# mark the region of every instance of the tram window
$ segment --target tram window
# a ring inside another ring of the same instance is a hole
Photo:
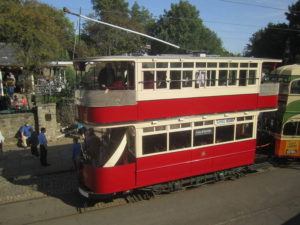
[[[158,89],[162,89],[167,87],[166,79],[167,75],[167,72],[165,71],[157,71],[156,88]]]
[[[221,86],[226,86],[227,82],[227,72],[229,71],[225,70],[220,70],[219,73],[219,80],[218,85]]]
[[[179,129],[180,128],[180,124],[172,124],[171,126],[170,124],[170,129]]]
[[[230,65],[230,68],[238,68],[238,63],[230,63],[229,67]]]
[[[144,133],[149,132],[153,132],[154,131],[154,127],[145,127],[147,128],[143,128],[143,131]]]
[[[203,122],[202,121],[200,122],[196,122],[195,121],[194,126],[203,126]]]
[[[143,154],[148,154],[160,152],[166,151],[167,147],[167,134],[165,133],[161,134],[157,134],[153,135],[143,136],[142,144],[143,148]]]
[[[194,67],[194,63],[192,62],[184,62],[183,64],[183,68],[193,68]]]
[[[194,130],[194,141],[193,146],[199,146],[204,145],[213,144],[214,130],[214,128],[206,128],[202,129],[198,129]]]
[[[181,87],[181,71],[171,71],[170,74],[170,80],[171,78],[170,85],[170,89],[180,89]]]
[[[224,126],[216,127],[216,143],[224,142],[233,140],[234,132],[234,125],[230,125],[228,126]]]
[[[228,63],[219,63],[219,67],[222,68],[228,68]]]
[[[247,74],[247,70],[240,70],[239,79],[239,86],[246,86],[246,80]]]
[[[242,124],[237,124],[236,127],[236,139],[240,139],[251,138],[253,133],[253,123],[246,123]]]
[[[258,66],[258,64],[256,63],[250,63],[250,67],[253,68],[257,68]]]
[[[256,70],[250,70],[249,73],[248,84],[251,85],[255,84],[256,82]]]
[[[177,62],[172,62],[171,64],[170,62],[170,67],[173,68],[181,68],[182,64],[183,63]]]
[[[171,132],[169,134],[169,138],[170,144],[169,142],[170,150],[174,150],[184,148],[191,147],[191,130],[187,130],[189,131],[185,131]]]
[[[182,87],[192,87],[192,71],[183,71],[183,76]]]
[[[154,71],[144,71],[144,89],[153,89],[154,87]]]
[[[189,123],[183,123],[182,125],[181,123],[181,128],[184,128],[191,127],[191,124]]]
[[[296,133],[297,123],[295,122],[289,122],[285,124],[284,127],[283,134],[286,135],[295,135]]]
[[[204,121],[204,125],[212,125],[213,124],[213,120],[208,120],[210,121]]]
[[[243,68],[248,68],[248,63],[240,63],[240,67]]]
[[[146,63],[142,63],[142,68],[155,68],[155,63],[153,62],[144,62]]]
[[[300,94],[300,80],[295,80],[297,81],[293,81],[291,85],[291,94]]]
[[[207,63],[207,67],[210,68],[217,68],[217,63]]]
[[[246,115],[245,120],[252,120],[253,118],[253,116],[247,116]]]
[[[202,70],[200,70],[196,72],[195,75],[195,81],[196,79],[195,86],[197,88],[206,86],[205,85],[206,75],[206,71]]]
[[[245,117],[237,117],[237,121],[244,121],[245,119]]]
[[[156,68],[168,68],[168,63],[166,62],[157,62],[156,64]]]
[[[155,129],[155,131],[159,131],[166,130],[166,126],[156,126]]]
[[[229,73],[228,81],[228,85],[236,85],[237,77],[237,71],[235,70],[230,70]]]
[[[199,63],[196,63],[196,68],[206,68],[206,63],[201,62],[197,62]]]
[[[208,69],[207,74],[206,86],[215,86],[216,76],[216,71],[214,70],[209,70]]]

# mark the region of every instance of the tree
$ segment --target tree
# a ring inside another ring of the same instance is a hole
[[[10,1],[4,0],[0,0],[1,7],[0,10],[0,39],[2,42],[14,44],[18,47],[19,51],[17,57],[18,62],[24,66],[30,67],[33,66],[35,67],[41,64],[45,61],[52,60],[67,59],[72,48],[72,40],[74,32],[71,22],[64,16],[63,12],[57,10],[45,4],[39,3],[34,0],[24,1],[26,0],[16,0]]]
[[[294,63],[299,63],[300,61],[300,2],[299,0],[294,4],[290,6],[289,7],[289,11],[290,12],[286,13],[286,17],[289,22],[289,28],[292,30],[289,35],[289,46],[288,50],[289,56],[289,62]]]
[[[164,16],[163,14],[152,29],[152,34],[157,37],[164,40],[180,46],[186,49],[205,51],[211,54],[223,54],[224,52],[221,41],[214,32],[209,29],[203,25],[202,21],[199,17],[199,12],[196,7],[192,5],[186,1],[181,1],[177,4],[171,4],[171,10],[164,12]],[[175,48],[167,46],[157,42],[152,42],[152,53],[156,54],[159,53],[179,53],[183,51],[181,51]]]
[[[144,44],[142,40],[139,36],[132,34],[103,25],[88,21],[85,23],[82,38],[87,44],[91,51],[91,55],[111,55],[136,52],[143,48]],[[139,10],[140,8],[136,3],[134,10],[130,11],[128,8],[128,4],[123,0],[92,0],[93,7],[97,16],[96,15],[96,19],[126,28],[142,32],[144,31],[144,26],[147,20],[145,15],[147,14],[145,9]]]
[[[247,45],[245,54],[248,56],[261,57],[269,58],[284,59],[286,53],[286,49],[288,44],[288,39],[290,32],[287,25],[283,23],[279,24],[270,24],[265,28],[260,30],[253,34],[250,39],[250,43]]]

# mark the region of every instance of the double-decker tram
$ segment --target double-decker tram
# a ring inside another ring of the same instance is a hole
[[[264,127],[267,127],[269,129],[275,143],[274,148],[274,152],[275,156],[279,157],[298,158],[300,157],[300,65],[295,64],[293,65],[288,65],[280,67],[275,70],[271,73],[270,79],[279,82],[280,86],[279,97],[279,107],[278,111],[264,116]]]
[[[79,190],[81,194],[87,197],[97,196],[105,197],[118,193],[126,193],[132,190],[142,190],[172,189],[187,185],[196,184],[212,176],[224,176],[238,173],[244,166],[251,165],[255,159],[257,122],[259,113],[276,110],[278,99],[278,85],[271,83],[261,83],[263,73],[269,66],[281,62],[277,60],[252,58],[181,55],[162,55],[158,56],[116,56],[87,58],[73,62],[80,81],[75,95],[78,112],[77,120],[88,128],[88,132],[85,142],[85,156],[82,162],[80,174],[81,184]]]

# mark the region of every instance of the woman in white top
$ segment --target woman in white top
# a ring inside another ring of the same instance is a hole
[[[3,144],[5,139],[0,130],[0,153],[3,152]]]

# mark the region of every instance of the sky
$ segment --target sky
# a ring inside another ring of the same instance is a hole
[[[288,6],[289,6],[297,2],[297,0],[189,0],[190,4],[194,5],[200,13],[200,17],[203,21],[204,25],[216,33],[221,40],[225,49],[233,53],[242,53],[252,35],[260,29],[265,28],[270,23],[288,23],[284,13],[288,11]],[[86,15],[93,13],[91,2],[90,0],[66,0],[62,1],[58,0],[40,0],[38,1],[46,3],[59,9],[66,7],[71,11],[79,13],[79,8],[83,9],[81,14]],[[178,1],[180,0],[124,0],[129,3],[130,8],[135,1],[140,5],[144,7],[157,18],[161,15],[163,15],[165,10],[170,10],[171,4],[180,2]],[[68,15],[69,19],[76,25],[78,20],[76,16]]]

